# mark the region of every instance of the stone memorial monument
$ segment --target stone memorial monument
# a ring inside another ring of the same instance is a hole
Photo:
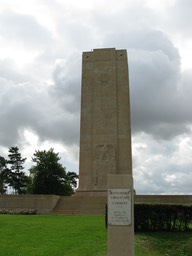
[[[130,120],[129,90],[128,79],[128,72],[127,55],[126,50],[115,50],[115,48],[97,49],[90,52],[83,52],[82,69],[82,80],[81,103],[81,117],[80,140],[80,156],[79,187],[78,192],[82,195],[107,195],[107,178],[108,174],[132,174],[131,159],[131,143]]]
[[[113,48],[95,49],[92,51],[83,53],[82,68],[81,114],[80,141],[80,159],[79,182],[79,187],[76,195],[95,198],[95,197],[108,196],[108,256],[133,256],[133,250],[134,225],[133,216],[133,191],[132,168],[131,143],[130,114],[129,88],[127,54],[126,50],[117,50]]]

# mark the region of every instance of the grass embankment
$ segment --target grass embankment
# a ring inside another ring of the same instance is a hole
[[[28,216],[24,215],[0,215],[0,256],[83,256],[107,256],[107,233],[105,227],[105,222],[103,217],[71,216],[34,215]],[[148,255],[153,256],[160,256],[164,255],[175,256],[192,256],[192,233],[183,233],[142,233],[135,235],[135,256],[144,256]]]

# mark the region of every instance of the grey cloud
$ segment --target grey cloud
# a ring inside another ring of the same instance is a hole
[[[139,0],[137,1],[129,1],[121,3],[117,3],[117,6],[111,5],[106,10],[106,6],[102,9],[101,7],[99,11],[96,7],[93,11],[93,13],[90,19],[91,24],[93,24],[94,28],[101,37],[105,38],[109,39],[107,42],[109,47],[118,45],[116,43],[117,39],[123,44],[127,37],[127,32],[132,30],[136,31],[140,29],[145,29],[151,27],[151,24],[156,21],[156,17],[152,11],[145,5],[144,1]],[[115,40],[111,40],[113,35]],[[104,39],[104,44],[106,41]]]
[[[55,100],[58,100],[58,104],[60,104],[62,108],[70,112],[70,113],[79,114],[80,108],[80,99],[81,77],[81,68],[80,55],[73,54],[73,57],[69,57],[65,60],[61,60],[57,63],[53,72],[53,78],[54,86],[52,87],[52,91],[53,95],[55,98]]]
[[[133,174],[135,182],[135,188],[138,194],[173,194],[192,193],[191,186],[192,179],[191,174],[191,163],[179,163],[178,157],[184,157],[182,151],[178,156],[179,146],[179,141],[181,142],[183,138],[173,138],[172,141],[158,141],[151,136],[143,133],[141,133],[133,136]]]
[[[191,83],[192,85],[192,70],[186,70],[182,72],[182,74],[181,79],[179,85],[178,92],[180,95],[180,96],[184,103],[185,109],[186,111],[187,109],[190,113],[190,110],[192,108],[188,107],[191,106],[191,102],[192,88]],[[191,117],[191,114],[190,115]]]
[[[185,89],[189,87],[191,78],[186,79],[185,74],[181,74],[177,65],[173,62],[168,61],[165,54],[162,52],[147,53],[143,55],[141,51],[131,51],[129,55],[130,65],[129,63],[130,73],[131,108],[132,112],[132,128],[133,132],[142,130],[148,132],[163,138],[175,136],[186,131],[187,129],[187,125],[192,122],[192,119],[190,111],[190,107],[192,104],[190,100],[190,93],[189,95]]]
[[[47,139],[55,141],[59,141],[65,144],[78,144],[78,138],[79,116],[69,112],[64,109],[60,108],[59,104],[54,97],[52,98],[51,92],[49,88],[47,88],[47,91],[39,91],[30,86],[26,84],[22,86],[17,84],[13,86],[9,84],[10,88],[0,96],[0,118],[1,122],[0,131],[0,138],[1,144],[5,146],[9,146],[19,142],[19,131],[29,127],[37,133],[39,137],[42,141]]]
[[[0,118],[1,122],[0,129],[0,137],[1,145],[7,146],[14,145],[18,141],[19,133],[19,129],[24,127],[28,127],[33,124],[38,113],[35,108],[35,104],[33,101],[34,92],[34,88],[30,86],[26,83],[27,84],[15,84],[5,79],[0,79],[1,87],[4,83],[3,89],[0,94]]]
[[[29,45],[35,47],[43,47],[46,42],[46,46],[47,45],[52,42],[52,37],[50,33],[44,28],[32,17],[25,15],[20,15],[15,13],[7,12],[3,12],[5,13],[1,14],[0,21],[0,30],[1,36],[5,37],[9,40],[14,40],[12,41],[18,40],[24,44],[26,48]]]
[[[69,145],[78,144],[79,132],[78,134],[79,128],[78,130],[79,124],[79,118],[73,115],[71,116],[64,113],[64,114],[59,116],[61,118],[58,118],[58,112],[56,112],[58,111],[54,112],[54,115],[50,114],[45,114],[43,119],[39,121],[35,127],[41,141],[48,140],[53,141],[57,141],[64,144]]]
[[[182,35],[186,37],[190,37],[192,34],[191,28],[192,24],[191,12],[192,8],[192,4],[191,0],[185,0],[179,1],[181,0],[176,0],[173,6],[171,6],[169,10],[169,14],[166,18],[166,20],[173,31],[175,31],[175,33]]]
[[[65,48],[69,49],[73,49],[73,52],[76,51],[80,52],[90,50],[94,48],[97,48],[102,45],[102,37],[103,39],[102,33],[99,33],[99,32],[96,25],[95,27],[93,23],[92,24],[89,18],[85,17],[85,21],[81,23],[78,19],[76,20],[69,20],[64,17],[64,18],[60,20],[60,22],[58,26],[58,32],[64,39]]]
[[[181,166],[179,169],[177,165],[170,165],[167,161],[166,165],[159,165],[159,167],[154,168],[150,168],[144,169],[140,166],[139,168],[134,170],[135,182],[135,188],[138,194],[188,194],[192,193],[191,186],[192,179],[191,176],[190,171],[191,167],[190,165],[186,166]]]

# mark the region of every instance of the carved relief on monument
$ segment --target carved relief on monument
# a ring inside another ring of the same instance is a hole
[[[108,69],[105,70],[104,68],[101,72],[101,70],[97,70],[97,80],[98,84],[103,85],[108,85],[111,80],[112,70]]]
[[[102,73],[99,75],[99,79],[101,83],[101,84],[105,84],[109,82],[110,78],[109,74],[107,73]]]
[[[98,144],[100,145],[95,145],[94,159],[93,164],[93,182],[94,186],[100,189],[105,188],[106,188],[107,176],[107,174],[112,173],[116,173],[116,154],[115,145],[111,144]]]
[[[102,144],[100,145],[96,145],[95,148],[95,159],[98,160],[103,160],[107,163],[108,163],[112,160],[115,160],[115,149],[114,145],[110,144]]]

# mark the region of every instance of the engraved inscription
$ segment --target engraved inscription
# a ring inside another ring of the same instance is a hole
[[[108,192],[108,225],[131,225],[131,198],[132,196],[131,189],[109,189]]]

